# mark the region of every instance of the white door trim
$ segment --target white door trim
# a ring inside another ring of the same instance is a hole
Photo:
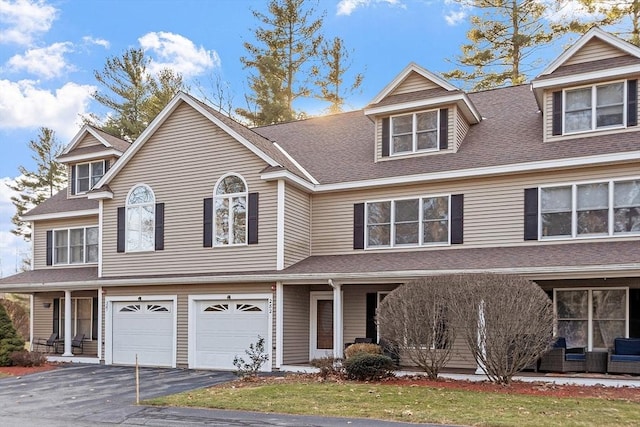
[[[262,370],[266,372],[271,372],[273,364],[273,351],[272,347],[273,337],[273,295],[270,293],[253,293],[249,294],[235,293],[220,293],[218,294],[193,294],[188,296],[188,365],[189,369],[195,369],[196,335],[196,313],[197,315],[196,302],[204,300],[217,300],[221,301],[232,300],[267,300],[268,314],[268,332],[265,344],[265,349],[269,355],[269,360]]]
[[[309,350],[309,359],[311,360],[318,357],[322,357],[321,353],[327,353],[323,355],[325,356],[333,357],[334,349],[324,351],[316,349],[317,335],[317,301],[322,300],[334,300],[334,295],[333,291],[310,291],[310,321]]]
[[[105,364],[112,365],[113,325],[113,315],[112,302],[118,302],[129,301],[133,302],[142,301],[171,301],[173,304],[173,338],[172,361],[172,367],[175,368],[177,363],[177,295],[143,295],[139,296],[107,296],[105,299],[105,318],[106,322],[105,329]]]

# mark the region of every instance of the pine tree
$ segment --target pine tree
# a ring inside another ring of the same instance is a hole
[[[350,52],[345,48],[343,39],[336,37],[330,42],[325,41],[321,46],[319,54],[322,68],[314,67],[312,73],[317,77],[315,83],[320,90],[320,94],[319,98],[330,103],[328,110],[331,113],[337,113],[341,112],[346,101],[347,96],[352,94],[361,86],[364,76],[361,72],[355,75],[351,84],[344,85],[345,74],[349,71],[352,64],[350,57]]]
[[[23,350],[25,344],[23,339],[19,337],[8,314],[2,304],[0,304],[0,366],[10,366],[12,362],[10,357],[13,352]]]
[[[472,84],[474,90],[479,90],[502,86],[507,84],[516,85],[524,83],[527,78],[527,71],[536,64],[531,57],[535,50],[548,43],[562,31],[560,27],[551,27],[545,18],[546,6],[543,2],[531,0],[454,0],[462,5],[470,7],[481,14],[471,15],[470,20],[472,28],[466,33],[470,43],[462,45],[462,53],[455,61],[460,68],[444,73],[445,78],[460,80]]]
[[[21,176],[15,180],[15,184],[7,186],[20,194],[10,197],[17,210],[12,219],[15,228],[11,232],[16,235],[24,237],[29,242],[31,238],[31,231],[30,224],[20,219],[26,212],[52,196],[66,186],[66,180],[67,176],[65,167],[55,159],[61,154],[63,147],[56,139],[54,131],[48,128],[41,127],[37,139],[29,141],[28,145],[32,152],[32,158],[36,163],[36,171],[31,171],[23,166],[18,167]]]
[[[294,101],[301,97],[308,97],[312,94],[305,77],[311,73],[312,61],[317,55],[322,39],[321,30],[324,14],[317,18],[314,7],[309,6],[309,0],[270,0],[267,14],[257,11],[251,11],[262,25],[255,30],[256,44],[245,42],[244,46],[248,53],[247,57],[240,57],[244,67],[253,69],[255,73],[249,79],[248,85],[253,94],[247,95],[248,109],[238,109],[237,113],[255,125],[271,124],[293,119],[298,115],[293,106]]]
[[[570,21],[568,25],[573,31],[581,33],[593,26],[617,26],[623,31],[612,31],[626,38],[631,43],[640,47],[640,0],[610,0],[606,1],[598,0],[578,0],[585,8],[590,13],[591,19]]]

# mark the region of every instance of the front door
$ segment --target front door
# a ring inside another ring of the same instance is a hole
[[[312,292],[310,300],[311,301],[310,310],[310,360],[333,355],[334,326],[333,309],[333,292]]]

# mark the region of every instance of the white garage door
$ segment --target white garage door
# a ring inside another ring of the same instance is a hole
[[[138,301],[134,302],[114,302],[112,316],[112,364],[134,365],[137,354],[139,366],[160,366],[171,367],[173,363],[173,353],[175,339],[174,334],[174,323],[173,302],[167,301]]]
[[[195,302],[194,307],[196,311],[195,322],[195,348],[192,368],[219,369],[235,369],[233,363],[234,357],[238,355],[248,361],[248,357],[245,353],[250,344],[255,344],[259,336],[265,339],[265,351],[270,354],[270,344],[268,340],[269,313],[267,300],[201,300]]]

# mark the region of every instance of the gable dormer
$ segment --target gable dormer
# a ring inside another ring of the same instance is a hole
[[[120,158],[130,144],[86,124],[69,144],[58,158],[59,161],[67,166],[68,180],[68,196],[72,197],[84,195],[93,188],[115,161]]]
[[[365,109],[365,114],[374,120],[376,127],[375,137],[376,161],[447,152],[457,152],[470,126],[481,121],[480,115],[465,93],[434,74],[412,62],[388,85],[377,95]]]
[[[638,102],[637,80],[640,75],[640,48],[622,40],[594,27],[587,32],[573,45],[548,66],[531,84],[539,107],[544,116],[544,141],[550,141],[637,130]]]

